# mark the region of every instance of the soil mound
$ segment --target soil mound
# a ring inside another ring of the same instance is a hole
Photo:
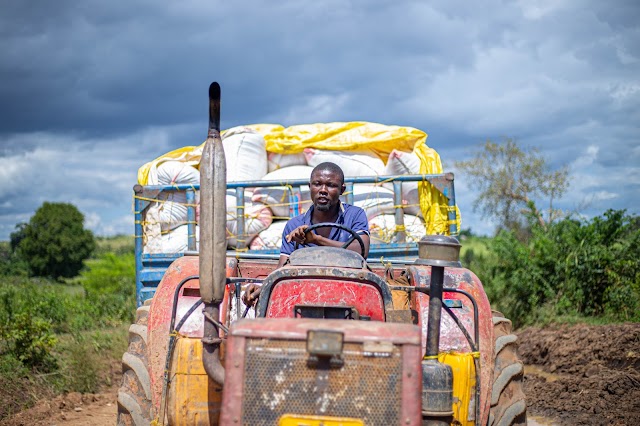
[[[533,327],[522,330],[518,333],[520,340],[519,353],[526,366],[525,372],[525,389],[529,413],[554,418],[559,424],[584,425],[632,425],[640,419],[640,324],[616,324],[603,326],[580,325],[551,327],[542,329]]]

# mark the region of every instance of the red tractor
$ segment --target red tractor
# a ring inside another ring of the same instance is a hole
[[[391,265],[368,261],[356,252],[338,248],[312,247],[295,250],[288,264],[278,269],[276,258],[245,258],[227,253],[225,222],[226,167],[219,129],[220,87],[214,82],[210,88],[210,129],[200,165],[200,252],[180,257],[167,269],[152,299],[137,310],[137,322],[130,327],[130,347],[123,357],[123,381],[118,396],[118,424],[223,425],[346,425],[503,425],[526,424],[526,404],[522,390],[523,366],[516,356],[516,336],[511,333],[511,322],[492,310],[479,278],[459,263],[459,242],[451,236],[428,236],[418,243],[418,257]],[[261,292],[254,318],[242,318],[241,290],[249,283],[261,284]],[[313,226],[343,226],[335,224],[319,224]]]

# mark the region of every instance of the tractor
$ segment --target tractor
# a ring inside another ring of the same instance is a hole
[[[118,394],[118,424],[335,426],[410,425],[526,425],[526,404],[522,388],[523,366],[517,356],[517,337],[511,333],[511,321],[491,308],[479,277],[460,264],[458,239],[445,235],[428,235],[417,244],[417,256],[388,262],[365,259],[362,253],[334,247],[302,247],[292,253],[287,264],[277,269],[277,257],[227,253],[225,224],[226,166],[220,134],[220,86],[213,82],[209,89],[209,130],[200,165],[200,250],[184,253],[166,268],[152,298],[140,302],[135,323],[129,328],[129,347],[123,358],[123,379]],[[241,293],[251,283],[262,287],[252,318],[245,318],[249,310],[241,302]],[[324,223],[314,227],[341,227],[359,240],[356,233],[340,224]]]

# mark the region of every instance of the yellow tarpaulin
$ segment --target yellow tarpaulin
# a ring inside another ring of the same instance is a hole
[[[375,153],[386,163],[389,155],[393,149],[408,152],[414,152],[421,160],[420,174],[436,174],[443,173],[442,165],[438,153],[426,145],[427,133],[411,127],[391,126],[366,122],[335,122],[292,126],[287,128],[273,124],[257,124],[246,126],[260,133],[265,139],[267,151],[280,154],[292,154],[301,152],[306,148],[347,151],[358,151],[369,150]],[[420,183],[420,204],[429,234],[449,234],[448,206],[446,198],[428,183]],[[161,156],[141,167],[138,172],[138,184],[147,185],[150,169],[170,160],[181,161],[198,168],[204,143],[198,146],[189,146],[177,149]],[[458,212],[458,231],[460,228],[460,217]]]

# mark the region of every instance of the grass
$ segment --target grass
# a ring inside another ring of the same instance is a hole
[[[59,362],[59,380],[55,381],[55,391],[60,392],[73,392],[93,393],[105,387],[114,386],[114,378],[121,367],[120,362],[122,355],[127,350],[128,338],[128,325],[122,324],[117,326],[83,332],[75,335],[68,334],[60,336],[55,355]]]
[[[129,235],[117,235],[119,236],[107,237],[96,237],[96,252],[94,257],[107,253],[113,253],[117,255],[134,252],[134,237]]]
[[[29,278],[23,275],[3,277],[0,281],[0,420],[32,405],[38,400],[64,392],[95,393],[106,387],[118,384],[121,367],[121,358],[128,345],[128,328],[135,311],[135,287],[132,237],[99,238],[96,256],[86,262],[86,267],[79,277],[63,282],[38,278]]]
[[[59,367],[55,371],[43,372],[25,367],[22,363],[13,357],[5,355],[0,356],[0,420],[31,406],[41,399],[51,397],[57,394],[69,392],[95,393],[105,388],[118,384],[121,366],[120,360],[127,347],[128,333],[128,325],[123,324],[116,327],[87,331],[75,335],[69,334],[58,335],[58,342],[53,353]]]
[[[473,264],[474,260],[480,259],[485,257],[488,255],[489,251],[488,245],[491,240],[491,237],[473,236],[462,235],[458,237],[461,244],[460,259],[464,267],[470,268]]]

